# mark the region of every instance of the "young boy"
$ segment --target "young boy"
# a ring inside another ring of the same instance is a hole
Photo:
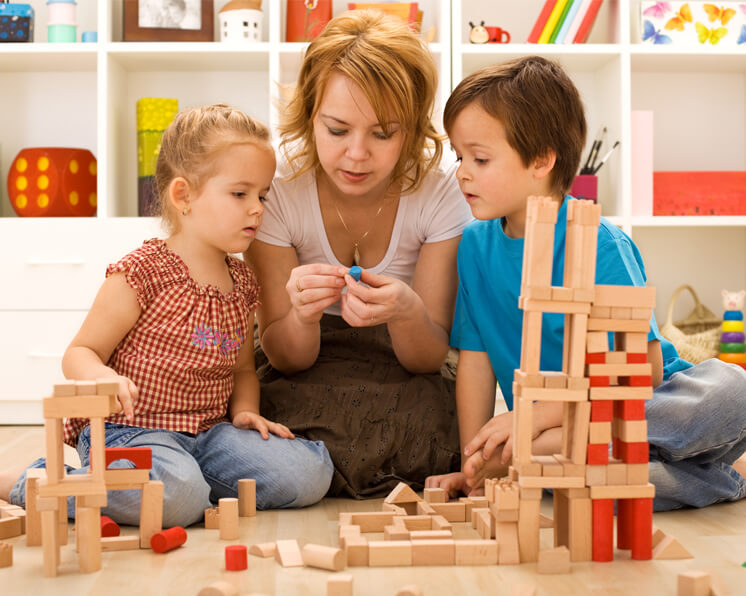
[[[512,384],[514,369],[519,367],[523,313],[518,307],[521,280],[526,206],[529,195],[551,196],[560,206],[555,232],[552,284],[562,286],[568,192],[580,162],[587,130],[581,99],[572,81],[558,64],[533,55],[482,69],[465,78],[449,97],[444,114],[444,125],[460,162],[458,182],[476,220],[465,229],[458,251],[459,288],[450,345],[460,350],[456,390],[462,453],[462,472],[428,478],[426,486],[446,488],[450,493],[480,491],[485,477],[505,475],[512,451],[512,411],[493,417],[496,379],[510,411],[513,407]],[[650,449],[650,481],[656,485],[655,509],[659,511],[686,506],[701,506],[746,497],[746,480],[732,466],[746,450],[746,370],[714,359],[695,366],[679,358],[672,344],[661,336],[653,316],[649,334],[648,357],[653,369],[654,398],[646,403]],[[646,279],[641,254],[628,236],[603,218],[599,227],[596,278],[598,284],[644,286]],[[560,453],[562,404],[541,402],[533,406],[534,454]],[[560,313],[543,315],[541,370],[561,370],[564,318]]]

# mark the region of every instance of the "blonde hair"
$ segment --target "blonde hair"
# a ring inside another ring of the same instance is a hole
[[[335,73],[344,75],[360,87],[368,100],[385,132],[387,121],[392,118],[400,122],[404,140],[400,157],[392,173],[392,184],[402,184],[402,191],[416,190],[422,182],[426,173],[441,160],[443,140],[433,125],[432,118],[437,81],[437,70],[429,50],[401,19],[373,10],[355,10],[343,14],[331,20],[322,32],[308,46],[292,97],[283,109],[283,120],[279,127],[282,137],[281,148],[296,177],[308,171],[318,169],[320,165],[314,138],[313,123],[330,76]]]
[[[219,153],[232,145],[250,143],[265,145],[272,152],[269,131],[265,125],[242,112],[224,104],[215,104],[192,108],[179,113],[163,134],[161,146],[156,165],[155,179],[160,205],[160,214],[166,227],[172,232],[178,230],[178,220],[169,200],[169,185],[174,178],[184,177],[195,192],[199,192],[214,170],[216,158]]]

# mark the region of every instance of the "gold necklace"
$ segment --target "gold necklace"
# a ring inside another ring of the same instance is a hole
[[[359,265],[360,259],[360,255],[358,247],[360,242],[362,242],[368,235],[372,229],[376,219],[381,213],[385,205],[386,197],[385,193],[382,202],[372,220],[371,226],[369,228],[357,241],[353,241],[354,248],[353,257],[353,265]],[[352,235],[338,207],[336,200],[333,195],[330,195],[333,204],[337,214],[344,228],[349,235]]]

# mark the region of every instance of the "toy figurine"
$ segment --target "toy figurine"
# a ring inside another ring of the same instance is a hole
[[[485,21],[481,21],[479,25],[475,25],[470,20],[469,24],[471,28],[469,36],[470,43],[477,44],[483,44],[489,42],[489,34],[486,28],[484,27]]]
[[[746,369],[746,346],[744,332],[743,310],[746,291],[732,292],[722,289],[724,311],[719,359],[731,363],[739,365]]]

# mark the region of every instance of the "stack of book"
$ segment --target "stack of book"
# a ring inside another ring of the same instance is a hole
[[[531,31],[527,41],[531,43],[547,43],[560,44],[583,43],[587,40],[603,0],[546,0],[544,5]]]

